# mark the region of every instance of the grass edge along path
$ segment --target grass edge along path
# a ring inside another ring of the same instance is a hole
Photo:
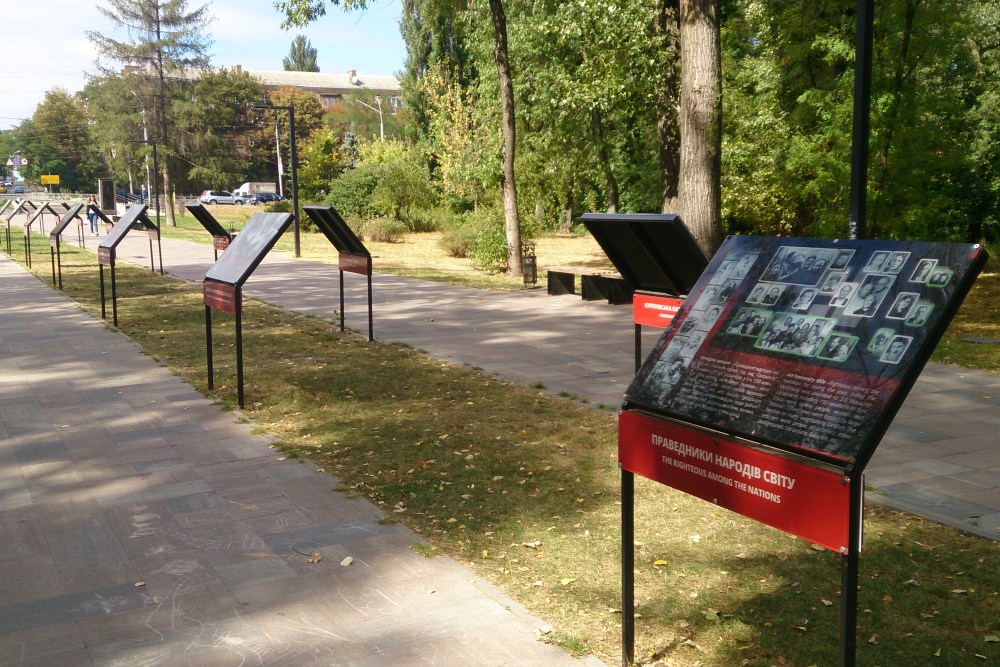
[[[515,598],[552,626],[539,636],[577,652],[592,652],[611,666],[620,662],[620,517],[615,420],[608,414],[436,360],[404,345],[371,343],[352,331],[342,335],[333,323],[249,301],[244,314],[248,419],[276,439],[277,455],[308,458],[337,479],[336,492],[366,496],[385,510],[387,521],[402,521],[429,541],[422,552],[449,554]],[[835,665],[838,661],[840,556],[657,484],[638,479],[636,493],[636,543],[637,657],[644,665],[705,666]],[[866,549],[861,558],[859,665],[976,665],[1000,662],[1000,571],[996,566],[1000,544],[894,511],[872,508],[866,511]],[[235,400],[232,319],[214,316],[216,390],[206,390],[204,316],[199,287],[123,265],[118,269],[119,329],[203,393],[231,408]],[[96,259],[90,252],[72,249],[63,257],[64,292],[89,312],[100,315]],[[35,261],[35,273],[49,285],[48,264]]]

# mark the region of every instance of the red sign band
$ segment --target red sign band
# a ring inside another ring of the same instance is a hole
[[[662,296],[639,292],[635,292],[633,296],[633,314],[634,324],[662,328],[667,328],[683,304],[683,299]]]
[[[619,415],[619,458],[622,468],[843,554],[848,553],[849,543],[850,486],[843,474],[793,460],[710,435],[700,431],[626,411]]]
[[[221,311],[232,314],[236,314],[236,287],[224,283],[206,282],[203,285],[204,304]]]
[[[339,269],[343,271],[351,272],[370,276],[371,272],[370,266],[371,262],[369,257],[341,252],[339,255]]]

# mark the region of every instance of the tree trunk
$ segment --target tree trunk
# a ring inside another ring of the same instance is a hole
[[[156,67],[158,82],[158,92],[155,105],[159,131],[159,145],[161,149],[162,187],[160,193],[160,208],[162,209],[166,192],[170,191],[171,182],[169,168],[168,128],[166,108],[167,89],[163,48],[157,48],[156,55],[157,62]],[[155,26],[157,44],[162,44],[160,10],[160,6],[158,3],[156,7]],[[167,206],[166,220],[169,227],[177,227],[173,206]]]
[[[566,234],[571,233],[572,229],[574,209],[573,204],[574,178],[570,175],[565,187],[562,200],[562,210],[560,224],[560,232]]]
[[[679,194],[681,215],[699,245],[710,257],[721,242],[721,192],[720,187],[721,149],[721,57],[719,15],[719,0],[681,0],[680,30],[681,48],[681,83],[679,120],[681,140]]]
[[[515,119],[514,92],[508,54],[507,31],[507,22],[502,0],[488,0],[495,33],[495,45],[494,52],[498,75],[500,98],[502,110],[502,135],[501,176],[508,254],[508,271],[511,276],[519,277],[523,275],[519,218],[515,176]]]
[[[604,177],[606,193],[607,213],[617,213],[619,209],[619,191],[618,184],[611,167],[608,153],[605,143],[601,114],[597,108],[592,108],[591,115],[592,130],[597,150],[598,161]]]
[[[656,107],[657,130],[661,181],[661,213],[675,213],[678,209],[678,190],[680,147],[680,135],[678,125],[678,100],[679,96],[678,63],[680,56],[679,29],[679,0],[662,0],[656,20],[655,32],[662,37],[662,41],[670,62],[663,70],[661,79],[656,83],[656,92],[659,102]]]

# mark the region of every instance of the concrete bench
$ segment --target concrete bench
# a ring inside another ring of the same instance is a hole
[[[547,272],[547,292],[551,295],[576,294],[576,275],[580,276],[581,293],[582,299],[587,301],[606,300],[611,304],[627,304],[632,302],[632,293],[622,276],[614,270],[572,266],[553,266],[541,268]]]

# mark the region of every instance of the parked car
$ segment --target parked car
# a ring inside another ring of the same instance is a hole
[[[275,193],[263,192],[258,192],[251,196],[249,200],[249,203],[254,205],[278,201],[282,201],[283,197]]]
[[[24,194],[25,192],[25,186],[23,185],[16,185],[14,186],[13,187],[13,194]]]
[[[234,194],[228,191],[210,190],[206,190],[201,193],[199,199],[201,202],[213,205],[218,204],[242,205],[246,202],[243,197]]]

